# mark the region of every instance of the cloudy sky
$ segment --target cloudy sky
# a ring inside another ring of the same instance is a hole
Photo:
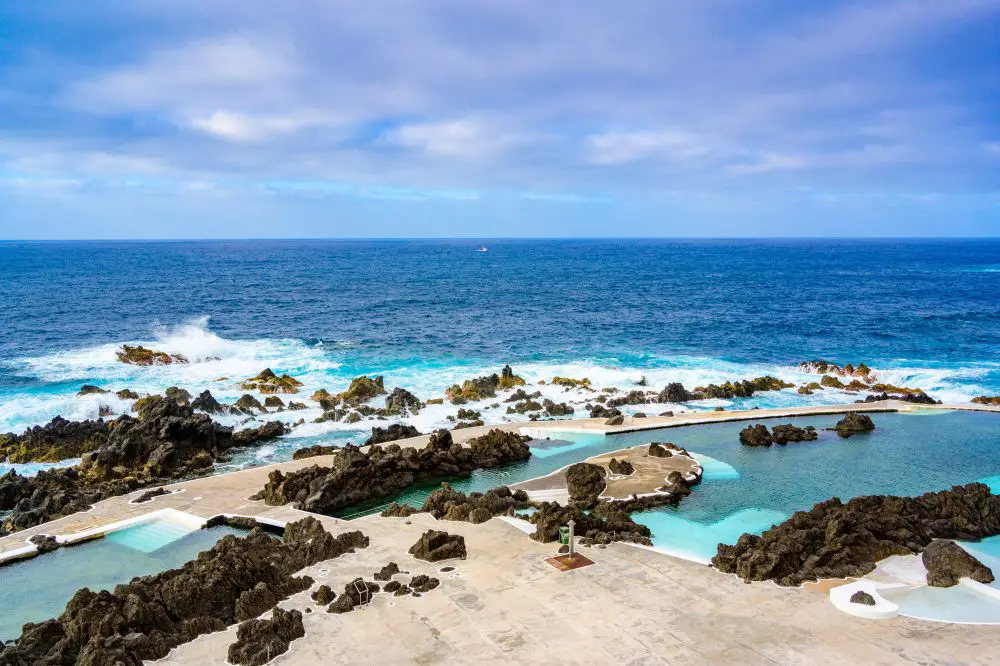
[[[281,1],[14,0],[0,4],[0,238],[111,238],[399,236],[665,236],[1000,235],[1000,0],[878,0],[816,3],[797,0],[622,0],[612,3],[571,0],[285,0]]]

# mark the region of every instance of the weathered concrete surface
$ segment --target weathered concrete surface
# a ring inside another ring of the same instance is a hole
[[[1000,628],[932,624],[913,620],[867,621],[838,612],[823,594],[807,589],[787,589],[768,584],[748,585],[708,568],[624,544],[581,549],[597,565],[562,574],[542,561],[555,553],[555,545],[536,544],[515,528],[496,518],[480,525],[435,521],[424,513],[406,520],[371,517],[351,522],[371,537],[371,547],[306,570],[315,577],[323,567],[330,572],[315,582],[339,589],[355,576],[369,576],[391,560],[407,571],[439,576],[442,585],[419,599],[378,594],[371,605],[345,615],[327,614],[303,593],[281,604],[284,608],[314,609],[304,616],[307,635],[274,664],[549,664],[799,664],[996,663],[1000,657]],[[465,535],[469,559],[432,565],[416,561],[405,550],[430,525]],[[172,664],[222,664],[236,629],[202,637],[174,651],[163,663]],[[454,565],[459,576],[437,572],[441,565]]]

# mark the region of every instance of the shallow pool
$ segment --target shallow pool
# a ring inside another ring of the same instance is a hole
[[[77,590],[87,586],[92,590],[110,589],[135,577],[152,574],[177,567],[194,558],[199,552],[209,549],[226,534],[245,534],[239,530],[227,527],[218,527],[191,531],[160,521],[119,530],[101,539],[61,549],[0,568],[0,640],[8,640],[20,636],[23,623],[37,622],[60,615],[69,600]],[[182,530],[182,535],[173,531]]]
[[[877,428],[875,432],[843,439],[823,429],[833,426],[840,416],[822,416],[760,420],[772,426],[780,422],[815,426],[819,432],[818,441],[765,448],[746,448],[739,443],[739,433],[749,422],[718,423],[604,436],[591,434],[553,433],[553,439],[532,442],[532,459],[496,470],[480,470],[468,478],[455,480],[452,487],[469,493],[541,476],[588,457],[652,441],[671,441],[702,457],[706,472],[702,483],[681,505],[633,516],[653,529],[655,545],[703,560],[714,555],[718,542],[732,543],[744,531],[759,533],[798,510],[810,509],[815,503],[837,496],[845,500],[859,495],[880,494],[915,495],[1000,475],[1000,415],[975,412],[922,412],[917,416],[905,413],[872,413]],[[413,488],[394,499],[419,507],[437,484]],[[356,507],[343,513],[350,514],[362,509]]]

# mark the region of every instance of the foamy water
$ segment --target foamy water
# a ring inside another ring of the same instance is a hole
[[[0,432],[19,432],[59,415],[74,420],[98,418],[100,408],[110,408],[114,415],[130,412],[132,401],[119,399],[112,394],[76,396],[81,384],[94,384],[111,391],[128,388],[140,394],[162,393],[169,386],[180,386],[194,395],[207,388],[221,402],[233,402],[244,393],[237,384],[268,366],[277,373],[289,373],[304,383],[299,394],[281,399],[307,402],[308,410],[261,415],[255,419],[277,419],[292,423],[305,419],[287,438],[295,448],[329,439],[340,442],[363,438],[376,422],[350,424],[333,422],[311,423],[322,411],[307,398],[315,389],[343,390],[357,374],[383,374],[387,390],[399,385],[423,399],[442,397],[447,387],[473,377],[500,371],[499,365],[464,359],[416,359],[388,362],[384,365],[354,362],[349,345],[324,346],[293,339],[236,340],[223,338],[212,331],[207,316],[175,326],[156,326],[148,339],[124,341],[187,357],[191,363],[144,367],[122,364],[114,356],[121,344],[107,344],[15,360],[7,364],[16,374],[37,380],[32,386],[6,389],[0,401]],[[647,390],[660,390],[669,382],[682,382],[687,388],[772,374],[797,386],[819,378],[790,366],[736,363],[712,358],[680,356],[669,358],[650,358],[645,366],[621,364],[614,359],[584,359],[569,361],[539,361],[516,364],[514,370],[528,382],[527,391],[540,391],[544,397],[574,405],[577,417],[585,415],[584,404],[596,397],[592,393],[548,384],[554,376],[589,378],[596,389],[614,386],[626,391],[637,388],[644,377]],[[916,362],[905,362],[896,367],[875,368],[880,382],[919,387],[945,402],[965,402],[989,389],[976,383],[996,367],[986,364],[976,367],[922,367]],[[678,405],[641,405],[621,407],[624,413],[698,410],[719,407],[789,407],[816,404],[848,404],[860,396],[828,388],[806,397],[792,389],[761,393],[748,400],[708,400]],[[417,415],[391,421],[410,423],[423,432],[451,425],[447,418],[458,409],[447,403],[429,406]],[[504,395],[464,406],[480,412],[487,425],[525,419],[520,415],[507,415]],[[221,416],[218,421],[239,426],[256,420],[246,416]],[[371,404],[381,407],[383,399],[378,397]],[[291,455],[282,449],[273,456]]]

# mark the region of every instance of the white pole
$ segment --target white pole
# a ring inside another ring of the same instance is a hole
[[[571,519],[568,521],[569,533],[569,558],[570,560],[574,559],[575,554],[574,549],[574,531],[575,521]]]

